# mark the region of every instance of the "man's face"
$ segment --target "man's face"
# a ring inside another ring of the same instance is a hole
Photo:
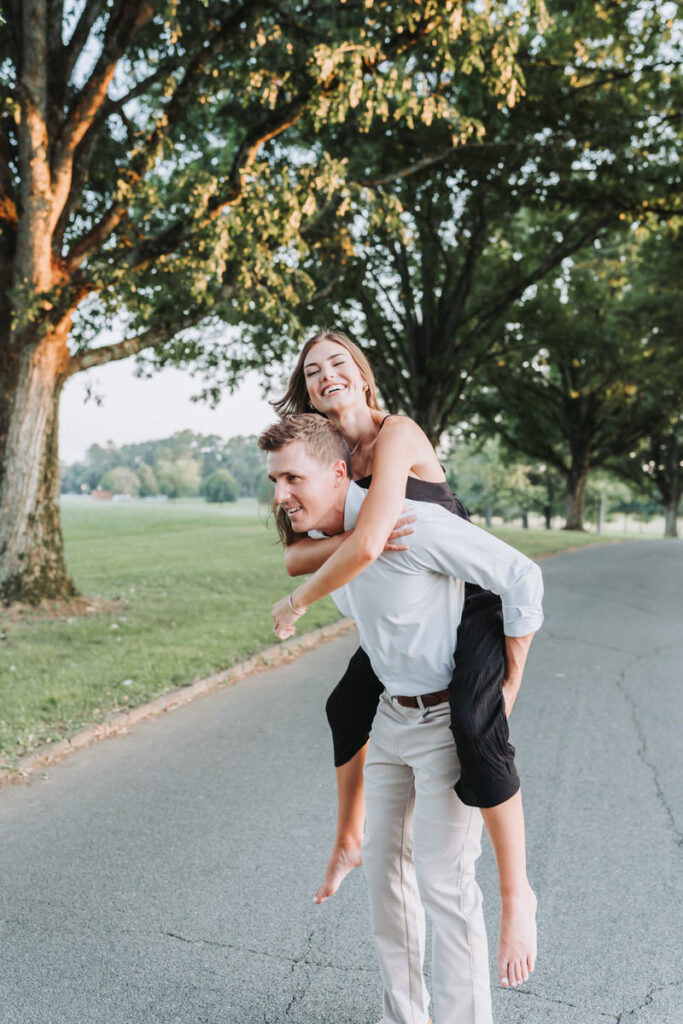
[[[340,460],[330,465],[325,465],[309,454],[303,442],[295,441],[277,451],[269,452],[267,457],[268,475],[275,485],[275,502],[284,508],[296,533],[304,533],[312,529],[321,529],[328,533],[342,532],[345,499],[348,486],[348,478],[344,462]]]

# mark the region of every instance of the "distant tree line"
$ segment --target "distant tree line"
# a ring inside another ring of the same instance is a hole
[[[163,439],[125,445],[91,445],[84,461],[61,466],[61,493],[87,494],[99,489],[135,497],[203,497],[210,502],[233,502],[239,497],[255,497],[264,506],[272,502],[273,490],[266,471],[264,454],[259,450],[255,435],[239,436],[226,440],[216,435],[204,435],[185,430]],[[523,458],[499,436],[475,438],[469,428],[454,431],[446,441],[447,450],[442,459],[450,486],[461,498],[472,515],[481,517],[490,526],[495,517],[507,522],[519,520],[528,528],[531,516],[542,516],[547,529],[566,516],[565,485],[562,473],[552,464]],[[668,504],[657,493],[653,459],[643,463],[648,453],[644,447],[639,457],[595,473],[585,490],[586,515],[600,528],[606,517],[619,513],[645,521],[657,515],[667,515]]]
[[[234,501],[239,497],[256,497],[263,501],[271,500],[263,454],[258,448],[255,436],[239,436],[226,440],[216,435],[201,435],[185,429],[167,438],[119,446],[110,443],[105,446],[91,444],[84,461],[60,467],[60,489],[62,493],[89,493],[98,489],[139,497],[165,496],[175,498],[202,495],[209,501]]]

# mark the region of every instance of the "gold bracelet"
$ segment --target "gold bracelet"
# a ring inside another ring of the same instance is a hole
[[[293,604],[292,597],[292,593],[290,593],[288,597],[288,602],[290,609],[294,615],[299,616],[305,614],[306,608],[302,611],[297,611]]]

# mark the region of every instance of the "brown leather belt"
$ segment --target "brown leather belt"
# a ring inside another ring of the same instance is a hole
[[[406,707],[417,708],[421,706],[428,707],[432,707],[449,699],[449,692],[448,689],[425,694],[419,696],[420,705],[417,697],[399,695],[395,697],[398,703]]]

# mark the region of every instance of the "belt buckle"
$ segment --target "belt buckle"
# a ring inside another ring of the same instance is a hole
[[[425,705],[423,700],[420,695],[416,695],[416,699],[418,706],[423,712],[421,716],[421,721],[425,721],[430,713],[432,705]]]

